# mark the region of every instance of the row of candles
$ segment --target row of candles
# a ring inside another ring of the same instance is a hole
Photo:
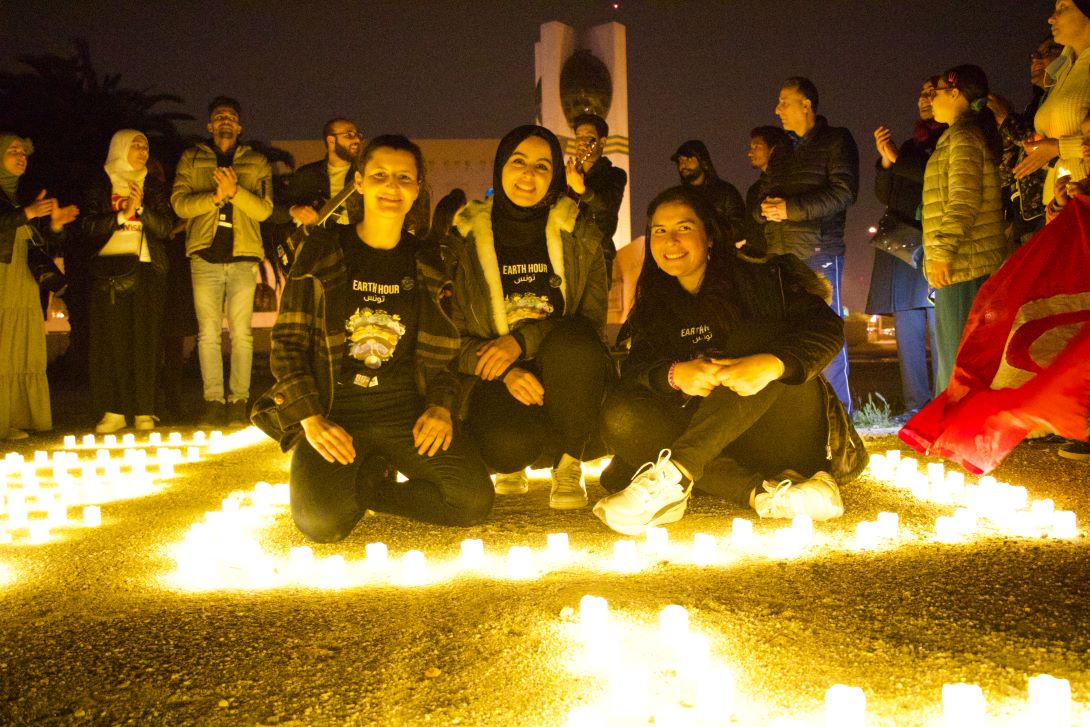
[[[917,459],[901,456],[900,449],[870,455],[869,471],[876,480],[909,492],[918,499],[936,504],[956,506],[954,514],[936,517],[935,536],[939,542],[953,543],[975,534],[985,521],[996,531],[1024,537],[1032,537],[1044,534],[1063,539],[1075,538],[1079,534],[1076,515],[1073,511],[1056,509],[1052,499],[1029,500],[1026,488],[999,481],[993,476],[981,476],[975,484],[966,482],[964,472],[947,471],[941,462],[926,463],[926,471],[920,471]],[[878,528],[860,522],[857,528],[857,540],[861,545],[873,542],[873,534]]]
[[[145,449],[125,449],[120,457],[113,457],[109,449],[98,449],[93,458],[81,458],[78,453],[66,450],[55,451],[51,454],[40,450],[28,459],[17,453],[8,453],[0,463],[0,545],[18,542],[37,544],[48,542],[56,529],[73,526],[96,527],[102,523],[102,505],[109,502],[149,495],[157,491],[157,482],[174,477],[176,464],[201,460],[201,448],[190,446],[184,453],[180,448],[160,447],[151,453]],[[69,517],[73,507],[80,513],[77,517]]]
[[[487,553],[483,539],[462,540],[457,558],[429,563],[423,551],[409,550],[395,562],[384,542],[366,544],[363,559],[347,560],[342,553],[317,560],[310,546],[291,547],[286,562],[261,549],[255,532],[268,526],[289,504],[289,485],[260,482],[251,493],[236,491],[223,500],[221,510],[206,513],[204,521],[193,526],[175,552],[178,580],[189,588],[265,588],[289,585],[341,588],[380,580],[405,585],[423,585],[465,573],[528,580],[559,566],[580,563],[629,574],[665,560],[709,567],[747,556],[796,557],[817,541],[812,519],[806,515],[794,517],[789,526],[773,530],[770,535],[755,533],[753,520],[734,517],[728,534],[718,537],[709,533],[696,533],[689,544],[672,543],[666,528],[648,528],[642,540],[618,539],[604,563],[571,548],[567,532],[547,534],[544,551],[524,545],[511,546],[504,557]],[[875,520],[858,523],[851,548],[871,549],[909,540],[900,525],[897,512],[879,512]],[[961,507],[949,520],[956,528],[957,537],[945,537],[941,527],[936,539],[951,543],[976,528],[977,512]],[[1048,523],[1054,512],[1036,504],[1030,511],[1035,523]],[[1069,527],[1050,526],[1053,536],[1074,537],[1078,533],[1072,521]]]
[[[707,637],[690,631],[690,616],[685,608],[672,604],[662,609],[657,620],[657,639],[644,633],[633,633],[627,642],[641,645],[642,649],[622,649],[622,621],[613,617],[605,598],[586,594],[580,601],[577,632],[584,649],[578,670],[596,672],[608,678],[608,686],[602,702],[576,708],[569,713],[567,727],[600,727],[612,725],[645,724],[705,727],[732,724],[745,720],[732,671],[714,660]],[[1028,679],[1028,699],[1017,722],[1055,727],[1070,727],[1075,710],[1069,681],[1042,674]],[[984,727],[988,722],[988,705],[980,685],[953,682],[942,686],[943,723],[948,727]],[[828,727],[864,727],[867,721],[866,696],[862,688],[837,683],[824,692],[824,724]],[[813,720],[803,721],[781,716],[771,722],[778,727],[813,724]],[[665,690],[666,697],[655,698]]]
[[[204,446],[209,445],[214,447],[224,442],[224,434],[219,430],[208,432],[199,429],[193,433],[187,441],[184,435],[177,431],[167,433],[165,440],[162,432],[150,432],[139,445],[135,433],[124,433],[120,439],[114,434],[107,434],[99,438],[94,434],[86,434],[81,437],[74,435],[66,435],[63,439],[63,448],[69,450],[79,447],[85,449],[95,449],[99,448],[112,449],[120,447],[129,448],[140,446],[157,447],[161,446],[180,447],[185,445]]]
[[[205,452],[216,454],[246,446],[264,437],[256,428],[250,427],[225,435],[220,431],[196,431],[187,438],[180,432],[151,432],[139,441],[134,433],[118,435],[66,435],[63,440],[64,449],[52,452],[36,451],[28,458],[10,451],[0,462],[0,545],[14,543],[41,544],[49,541],[56,529],[73,526],[96,527],[102,523],[101,504],[153,494],[157,489],[157,482],[174,477],[176,465],[201,461]],[[83,458],[73,449],[96,450],[92,458]],[[72,507],[80,510],[77,517],[69,517]],[[121,458],[114,457],[114,452],[121,448]]]

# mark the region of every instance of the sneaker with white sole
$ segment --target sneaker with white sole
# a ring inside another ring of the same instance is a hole
[[[683,477],[679,469],[670,461],[671,451],[665,448],[660,453],[657,461],[644,464],[633,477],[631,482],[625,489],[601,499],[594,507],[593,513],[613,530],[626,535],[640,535],[650,527],[681,520],[685,512],[691,488],[680,485]]]
[[[793,472],[789,471],[782,474],[779,482],[764,482],[765,492],[756,494],[754,506],[760,518],[772,518],[791,519],[799,515],[808,515],[816,522],[840,517],[844,511],[843,504],[836,481],[831,475],[823,471],[819,471],[809,478],[805,478]]]
[[[110,412],[106,412],[101,420],[95,427],[94,432],[100,434],[107,434],[116,432],[126,427],[126,420],[123,414]]]
[[[517,494],[525,494],[528,490],[528,479],[524,470],[520,470],[515,472],[503,474],[497,473],[495,477],[494,487],[496,494],[502,495]]]
[[[562,510],[578,509],[584,507],[588,504],[588,498],[580,461],[564,454],[559,464],[551,471],[551,486],[549,504],[551,508]]]
[[[1059,448],[1058,453],[1059,456],[1070,460],[1083,461],[1090,460],[1090,443],[1077,440],[1068,440],[1064,445]]]

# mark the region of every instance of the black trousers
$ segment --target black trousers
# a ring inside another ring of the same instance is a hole
[[[592,325],[583,318],[561,319],[543,340],[534,360],[516,364],[536,374],[544,387],[544,406],[526,406],[513,397],[502,381],[478,381],[474,387],[466,426],[479,446],[483,459],[493,471],[504,473],[515,472],[535,463],[544,455],[556,460],[564,453],[580,460],[594,459],[605,454],[597,429],[602,402],[612,378],[612,365],[609,353]]]
[[[774,382],[754,396],[742,397],[723,387],[716,388],[707,398],[693,397],[686,402],[680,394],[660,394],[645,390],[617,390],[608,398],[603,413],[602,433],[606,443],[616,455],[601,479],[601,485],[611,493],[625,488],[639,466],[656,459],[661,449],[672,449],[672,458],[692,474],[695,489],[748,507],[750,491],[789,468],[807,476],[827,467],[826,451],[827,427],[823,392],[818,379],[796,386]]]
[[[150,263],[139,263],[137,284],[131,292],[112,296],[99,285],[92,283],[91,301],[90,354],[90,377],[92,400],[97,417],[106,411],[133,416],[155,414],[156,382],[162,314],[164,303],[164,279]],[[125,255],[126,262],[97,257],[92,266],[94,281],[108,274],[110,270],[121,272],[131,266],[131,258]]]
[[[457,433],[449,449],[428,457],[417,454],[411,429],[424,408],[415,390],[403,388],[385,392],[365,392],[350,385],[338,385],[330,418],[351,434],[357,457],[348,465],[327,462],[304,438],[293,452],[290,475],[290,500],[293,519],[302,533],[315,542],[335,542],[347,537],[368,508],[440,525],[467,526],[478,524],[488,518],[494,498],[493,484],[471,441]],[[387,463],[409,478],[405,483],[386,481],[381,474]]]

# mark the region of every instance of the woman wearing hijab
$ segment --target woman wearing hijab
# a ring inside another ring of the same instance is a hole
[[[0,137],[0,269],[0,439],[22,439],[28,436],[26,429],[42,431],[52,429],[48,382],[46,376],[47,355],[39,288],[27,265],[28,249],[36,232],[56,235],[78,215],[76,206],[62,207],[43,190],[34,197],[21,193],[19,181],[27,168],[27,157],[34,151],[30,140],[3,133]],[[39,224],[46,219],[50,224]]]
[[[607,284],[605,263],[595,227],[578,218],[578,205],[565,195],[566,181],[559,140],[544,127],[529,125],[516,128],[501,140],[494,162],[494,196],[488,201],[471,203],[457,218],[449,243],[454,290],[454,318],[462,337],[458,371],[475,379],[469,395],[466,423],[488,465],[497,473],[496,490],[500,495],[527,491],[524,469],[546,454],[553,457],[550,507],[575,510],[588,504],[580,462],[602,453],[591,451],[598,415],[612,367],[601,337],[607,314]]]
[[[113,135],[104,167],[105,172],[89,192],[80,226],[94,255],[91,266],[92,281],[90,351],[90,372],[93,406],[102,416],[94,431],[107,434],[125,428],[127,416],[132,416],[136,430],[149,430],[155,428],[156,373],[167,264],[164,240],[169,236],[173,222],[167,185],[148,174],[149,144],[144,133],[126,128]]]

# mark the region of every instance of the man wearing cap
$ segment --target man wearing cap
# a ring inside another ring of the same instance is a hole
[[[670,158],[676,164],[681,183],[701,192],[717,212],[727,242],[733,244],[743,239],[745,207],[744,202],[737,188],[727,181],[720,178],[717,174],[706,145],[702,141],[694,139],[682,143]]]
[[[788,142],[778,145],[770,159],[757,196],[762,202],[755,212],[765,224],[763,228],[769,254],[793,253],[832,285],[832,308],[842,315],[841,288],[845,249],[844,234],[847,208],[857,200],[859,174],[858,150],[849,129],[830,126],[824,117],[817,115],[818,91],[811,80],[793,76],[783,83],[775,110],[788,137]],[[849,414],[852,409],[848,380],[848,358],[845,346],[823,372]]]

